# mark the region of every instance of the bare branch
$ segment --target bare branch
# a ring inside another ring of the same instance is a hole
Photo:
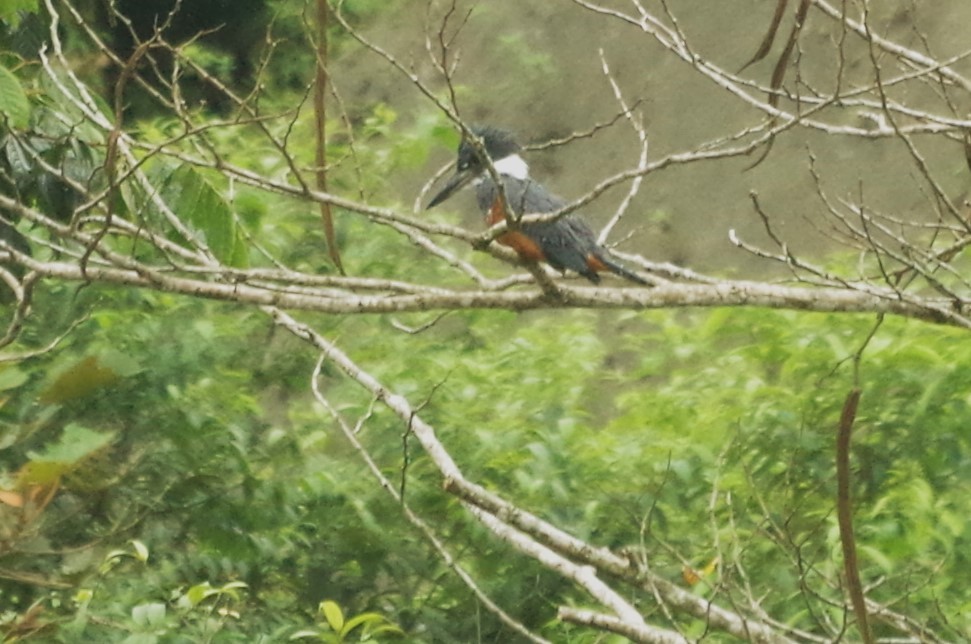
[[[401,507],[403,515],[424,537],[438,554],[444,564],[455,573],[485,607],[515,632],[529,640],[538,644],[545,644],[547,640],[533,633],[503,610],[480,588],[471,575],[453,556],[428,522],[421,518],[399,494],[392,482],[386,477],[367,449],[357,436],[356,428],[349,425],[343,416],[322,393],[319,385],[320,371],[326,357],[322,355],[316,365],[311,378],[311,387],[315,398],[337,423],[345,437],[358,453],[377,482]],[[283,318],[276,320],[292,331]]]

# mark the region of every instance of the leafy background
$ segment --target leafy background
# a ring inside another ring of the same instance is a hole
[[[55,350],[0,364],[0,621],[7,637],[57,641],[274,641],[304,637],[336,641],[404,637],[411,641],[511,641],[512,634],[486,611],[404,519],[308,392],[315,357],[255,310],[155,292],[46,282],[38,290],[17,350],[38,350],[71,328]],[[833,467],[834,430],[853,375],[849,360],[873,329],[873,317],[790,313],[751,308],[638,313],[465,311],[451,313],[422,334],[403,334],[396,327],[428,323],[434,314],[343,318],[301,314],[396,391],[418,402],[468,476],[584,539],[635,555],[696,593],[745,601],[751,592],[769,614],[797,629],[844,621]],[[887,318],[867,348],[858,379],[864,393],[854,442],[855,500],[863,574],[876,601],[905,608],[919,623],[957,640],[971,634],[969,517],[971,513],[971,346],[958,331]],[[325,364],[323,387],[350,417],[369,415],[361,436],[387,476],[400,483],[411,506],[436,526],[448,548],[494,599],[552,641],[605,641],[554,619],[557,605],[584,605],[588,598],[559,577],[491,538],[441,492],[438,475],[399,423]],[[301,270],[328,272],[317,215],[305,203],[228,184],[221,178],[155,161],[150,169],[224,261],[240,267],[264,262],[252,239]],[[385,177],[427,171],[428,154],[455,143],[446,126],[433,114],[403,121],[392,106],[378,102],[360,113],[353,167],[337,166],[332,181],[340,189],[387,194]],[[34,127],[38,153],[89,178],[100,163],[85,133],[60,131],[51,115],[68,110],[10,45],[0,68],[0,107],[8,128]],[[341,217],[351,274],[452,279],[399,238],[359,218]],[[19,166],[12,139],[5,139],[4,182],[55,218],[73,205],[73,193],[30,164]],[[233,162],[271,174],[285,169],[252,131],[216,129],[211,136]],[[146,112],[128,125],[147,141],[161,140],[179,126],[169,115]],[[305,58],[271,72],[282,105],[300,93],[287,79],[310,68]],[[692,637],[704,635],[705,624],[667,615],[645,598],[639,606],[655,624],[674,621]],[[542,70],[548,59],[514,36],[502,42],[526,68]],[[12,32],[34,3],[21,1],[0,14]],[[383,11],[372,2],[351,6],[364,19]],[[334,140],[331,155],[347,153],[347,141]]]

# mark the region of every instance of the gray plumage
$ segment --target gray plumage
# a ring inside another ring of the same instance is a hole
[[[459,145],[456,172],[430,201],[427,208],[431,208],[444,201],[468,183],[476,183],[476,194],[479,207],[490,225],[506,218],[504,214],[511,212],[516,218],[525,215],[550,213],[560,210],[567,201],[547,191],[543,186],[528,178],[528,167],[518,154],[521,148],[511,133],[500,129],[486,126],[472,128],[472,133],[478,138],[499,174],[506,200],[504,213],[497,202],[500,192],[490,172],[485,157],[468,138]],[[557,271],[573,270],[594,283],[600,283],[599,271],[609,271],[634,282],[647,285],[646,281],[611,257],[608,251],[597,243],[594,233],[580,217],[571,213],[549,222],[527,223],[498,237],[496,241],[512,248],[528,261],[545,261]]]
[[[588,266],[588,256],[593,255],[609,266],[609,261],[605,261],[593,233],[583,220],[572,214],[567,214],[554,221],[522,224],[521,229],[524,234],[536,241],[546,257],[547,264],[559,271],[572,270],[599,284],[600,276]],[[524,180],[507,176],[501,176],[508,208],[518,217],[529,214],[539,214],[555,212],[568,203],[563,199],[550,193],[541,185],[529,179]],[[488,213],[498,196],[498,190],[494,181],[486,175],[476,188],[476,198],[481,211]]]

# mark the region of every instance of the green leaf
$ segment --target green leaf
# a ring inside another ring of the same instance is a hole
[[[21,18],[21,12],[37,12],[38,6],[36,0],[4,0],[0,5],[0,19],[9,24],[12,31],[18,28]]]
[[[125,550],[120,549],[116,549],[107,553],[104,558],[104,562],[107,564],[113,564],[117,560],[123,557],[130,556],[132,555]]]
[[[233,581],[235,582],[230,582],[218,588],[215,592],[221,595],[226,595],[237,601],[241,598],[237,591],[241,589],[245,589],[249,587],[245,582],[239,581]]]
[[[23,487],[33,485],[50,485],[56,483],[59,478],[71,470],[71,465],[64,462],[43,460],[39,461],[35,460],[27,463],[18,471],[17,480],[18,486]]]
[[[98,432],[76,424],[70,424],[65,427],[62,436],[58,442],[47,446],[45,450],[39,453],[29,452],[28,454],[33,462],[48,462],[66,464],[73,464],[107,446],[114,439],[114,433]]]
[[[148,603],[135,606],[132,610],[132,619],[137,625],[145,627],[158,626],[164,621],[166,610],[165,604],[159,603]]]
[[[398,626],[393,624],[385,624],[368,630],[368,635],[374,636],[375,635],[385,634],[404,635],[404,630]]]
[[[356,628],[361,625],[364,625],[363,633],[360,637],[360,641],[370,640],[373,636],[383,634],[389,634],[402,635],[404,631],[381,614],[373,612],[358,614],[347,621],[343,629],[340,633],[341,638],[345,638]]]
[[[133,548],[136,554],[135,555],[136,559],[144,563],[147,562],[149,555],[149,551],[145,544],[139,540],[132,540]]]
[[[69,367],[57,376],[55,380],[42,391],[39,400],[43,403],[60,403],[83,397],[112,384],[121,378],[133,375],[140,370],[138,363],[120,353],[108,350],[99,355],[90,355]]]
[[[246,257],[237,251],[238,233],[234,218],[228,204],[210,183],[199,173],[189,166],[180,166],[169,178],[163,193],[163,197],[173,212],[195,232],[199,235],[201,240],[221,262],[236,266],[244,265]]]
[[[94,593],[91,589],[85,588],[80,588],[74,595],[72,599],[79,604],[86,604],[90,602],[94,595]]]
[[[362,613],[348,619],[342,630],[341,634],[346,635],[353,631],[354,629],[363,624],[381,623],[386,621],[385,617],[378,613],[370,612],[368,613]]]
[[[21,182],[31,175],[33,167],[33,163],[23,145],[18,139],[11,137],[7,137],[4,148],[4,152],[13,177],[16,181]]]
[[[335,632],[340,633],[344,625],[344,617],[338,604],[329,600],[325,600],[319,604],[319,609],[323,614],[328,624]]]
[[[24,384],[28,379],[28,374],[16,367],[7,365],[9,366],[0,367],[0,391],[4,391],[17,388]]]
[[[23,87],[15,75],[4,66],[0,66],[0,114],[5,115],[14,127],[22,128],[28,126],[30,114],[30,105]]]
[[[213,595],[218,593],[218,591],[212,588],[208,581],[192,586],[184,595],[191,607],[195,607],[205,599]]]

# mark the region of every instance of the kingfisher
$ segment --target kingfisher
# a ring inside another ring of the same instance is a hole
[[[427,210],[443,202],[469,183],[475,185],[478,205],[490,227],[506,219],[510,211],[516,216],[556,212],[567,204],[565,200],[549,192],[540,184],[530,178],[528,165],[519,153],[522,149],[511,132],[490,126],[474,126],[469,131],[480,140],[503,187],[502,192],[488,170],[488,162],[482,157],[468,138],[463,138],[458,149],[456,172],[426,206]],[[526,223],[497,237],[499,243],[513,249],[524,261],[544,262],[562,273],[572,269],[596,285],[601,279],[599,273],[610,272],[643,286],[649,283],[613,258],[608,250],[598,243],[592,230],[580,216],[569,213],[553,221]]]

